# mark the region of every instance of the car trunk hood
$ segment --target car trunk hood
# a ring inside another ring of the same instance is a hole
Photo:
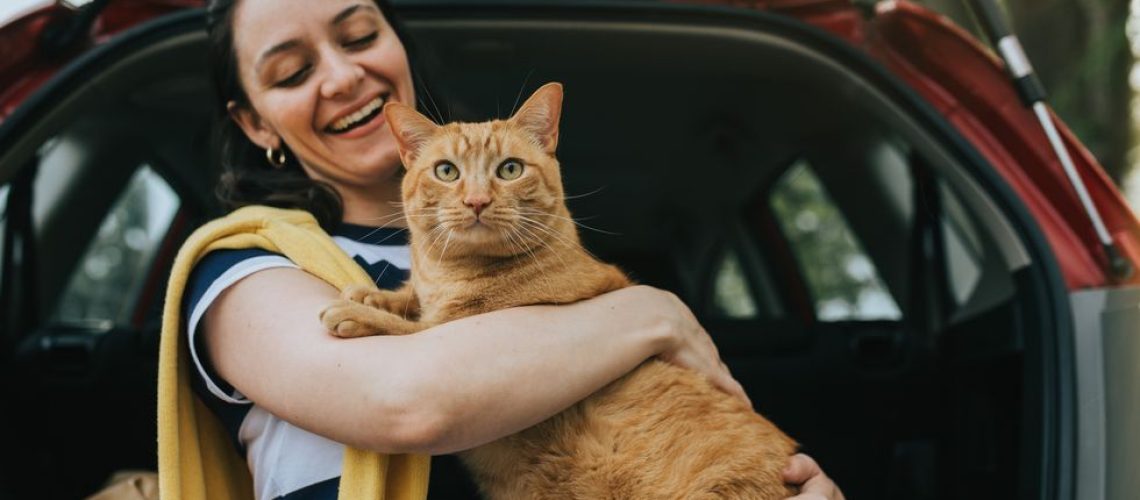
[[[1115,284],[1140,283],[1140,272],[1125,279],[1114,278],[1093,226],[1031,109],[1023,106],[1006,73],[1002,62],[973,36],[936,12],[906,1],[883,1],[870,8],[842,0],[775,0],[748,2],[728,0],[712,0],[701,3],[716,5],[744,5],[789,15],[825,30],[867,53],[934,107],[959,133],[979,151],[1009,184],[1036,219],[1053,250],[1068,288],[1075,290]],[[1053,119],[1091,196],[1117,246],[1135,268],[1140,260],[1140,224],[1124,198],[1093,156],[1057,117]]]

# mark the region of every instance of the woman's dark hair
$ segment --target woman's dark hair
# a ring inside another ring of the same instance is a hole
[[[207,7],[207,28],[209,36],[209,55],[216,95],[220,104],[214,132],[216,152],[221,161],[222,175],[215,194],[224,208],[230,210],[249,205],[265,205],[283,208],[296,208],[311,212],[326,230],[340,223],[343,215],[343,204],[338,194],[329,184],[309,178],[296,159],[283,144],[287,159],[284,166],[276,167],[270,165],[263,150],[251,142],[238,125],[230,117],[225,104],[232,101],[239,107],[250,107],[250,101],[241,84],[233,34],[233,20],[236,7],[241,0],[210,0]],[[373,0],[404,46],[412,74],[413,83],[416,88],[425,88],[416,69],[413,44],[406,31],[387,0]]]

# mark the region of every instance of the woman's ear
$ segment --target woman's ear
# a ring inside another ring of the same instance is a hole
[[[281,141],[280,136],[270,129],[255,111],[246,106],[240,106],[234,101],[227,102],[227,111],[231,119],[240,127],[250,140],[251,142],[264,149],[272,148],[276,149],[281,147]]]

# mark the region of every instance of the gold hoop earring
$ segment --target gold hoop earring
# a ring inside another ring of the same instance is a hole
[[[266,149],[266,158],[268,163],[275,168],[280,168],[284,166],[286,162],[286,156],[284,148],[276,151],[271,147]]]

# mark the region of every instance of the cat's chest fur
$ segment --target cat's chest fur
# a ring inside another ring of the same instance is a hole
[[[422,306],[421,320],[434,323],[511,307],[540,304],[566,304],[590,298],[631,284],[624,274],[614,266],[599,262],[580,249],[553,254],[548,251],[505,258],[465,261],[435,262],[429,258],[416,256],[413,251],[412,276],[413,287]]]

